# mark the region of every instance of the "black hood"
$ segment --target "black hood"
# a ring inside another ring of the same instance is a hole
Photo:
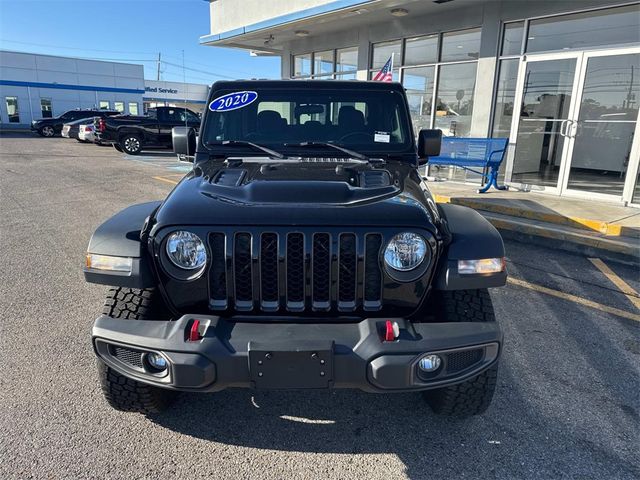
[[[314,225],[387,226],[392,225],[427,229],[435,234],[434,219],[438,214],[428,190],[421,188],[421,180],[415,168],[401,163],[373,164],[365,162],[353,163],[338,159],[276,160],[250,158],[242,160],[212,161],[198,164],[173,190],[156,214],[156,228],[177,225]]]

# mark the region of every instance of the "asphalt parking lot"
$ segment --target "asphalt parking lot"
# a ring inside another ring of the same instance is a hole
[[[613,276],[606,276],[591,259],[508,241],[507,246],[511,284],[492,292],[495,309],[506,339],[496,396],[490,409],[484,416],[462,421],[433,416],[418,394],[374,395],[351,391],[321,392],[280,392],[226,391],[211,395],[185,394],[170,412],[149,417],[112,411],[103,400],[97,384],[89,335],[91,324],[100,311],[106,288],[85,283],[81,274],[85,248],[94,229],[112,214],[130,204],[163,198],[187,168],[167,152],[153,152],[131,159],[111,148],[81,144],[73,140],[0,134],[0,246],[3,264],[0,275],[0,479],[15,478],[301,478],[423,479],[434,478],[640,478],[640,299],[632,293],[624,294],[610,278],[621,279],[637,293],[640,289],[638,269],[605,261]]]

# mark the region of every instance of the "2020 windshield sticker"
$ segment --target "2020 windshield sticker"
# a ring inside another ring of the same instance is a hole
[[[233,92],[219,97],[212,101],[209,106],[210,111],[221,112],[229,111],[245,107],[257,100],[258,96],[257,92],[253,91],[242,91],[238,92]]]

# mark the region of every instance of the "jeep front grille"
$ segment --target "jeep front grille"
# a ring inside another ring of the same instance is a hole
[[[209,271],[209,304],[211,309],[217,311],[230,309],[238,311],[286,312],[325,311],[352,312],[359,308],[370,311],[380,310],[382,306],[382,287],[383,277],[379,261],[383,235],[379,233],[364,233],[344,232],[340,233],[288,231],[265,231],[211,232],[208,239],[212,259]]]

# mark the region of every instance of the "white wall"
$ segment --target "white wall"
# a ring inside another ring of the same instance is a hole
[[[40,102],[40,98],[49,98],[52,102],[53,116],[59,115],[70,109],[98,107],[100,101],[109,101],[112,109],[115,101],[125,102],[125,110],[130,102],[138,102],[138,110],[142,112],[142,92],[144,88],[144,71],[142,65],[138,65],[88,60],[18,52],[0,51],[0,80],[33,83],[44,83],[52,86],[47,87],[33,85],[27,86],[0,85],[0,119],[3,127],[21,127],[28,126],[32,120],[42,118]],[[18,101],[20,124],[9,124],[5,96],[17,96]],[[96,90],[57,88],[55,84],[88,87],[97,87]],[[103,91],[103,89],[120,89],[139,90],[140,92]]]
[[[218,34],[274,18],[286,14],[311,8],[330,3],[335,0],[291,0],[287,1],[277,0],[229,0],[212,0],[210,3],[210,14],[211,34]]]

